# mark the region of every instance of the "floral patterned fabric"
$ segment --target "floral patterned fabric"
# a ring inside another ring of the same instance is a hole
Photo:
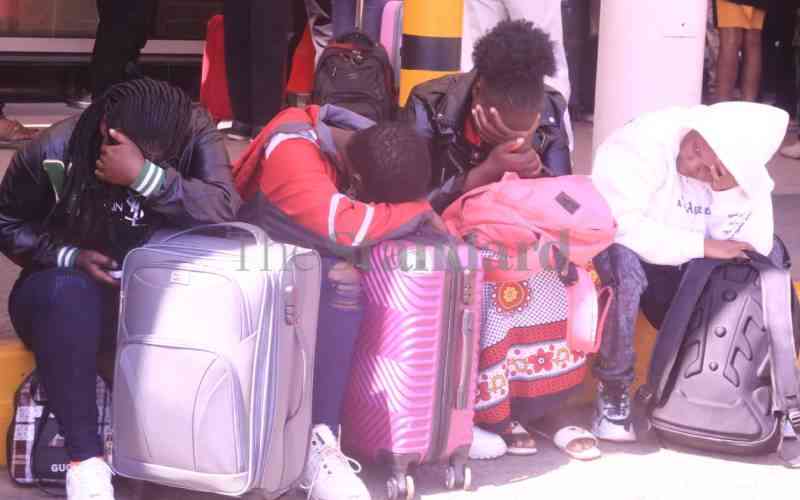
[[[487,283],[484,288],[484,302],[475,422],[491,429],[502,430],[513,420],[525,421],[541,416],[544,406],[552,404],[555,397],[583,382],[588,370],[586,356],[582,353],[570,351],[566,342],[568,301],[565,287],[555,271],[543,271],[522,282]]]

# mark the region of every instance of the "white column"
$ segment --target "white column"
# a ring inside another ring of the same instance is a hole
[[[677,105],[695,105],[701,102],[704,50],[707,14],[707,0],[603,0],[601,6],[599,52],[594,121],[593,152],[615,130],[643,113]]]

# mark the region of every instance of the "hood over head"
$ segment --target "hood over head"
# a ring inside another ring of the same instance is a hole
[[[735,179],[747,196],[752,199],[771,193],[774,188],[774,183],[767,170],[766,165],[776,152],[784,140],[789,120],[789,113],[772,106],[749,102],[725,102],[707,106],[700,107],[688,127],[700,133]]]

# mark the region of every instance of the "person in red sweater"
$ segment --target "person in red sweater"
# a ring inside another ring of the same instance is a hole
[[[427,142],[408,125],[399,123],[375,124],[366,118],[334,106],[286,109],[269,124],[234,168],[234,182],[245,202],[239,218],[263,227],[272,239],[317,249],[323,256],[323,277],[314,373],[313,418],[314,425],[303,483],[312,498],[320,500],[369,499],[369,493],[351,467],[352,460],[342,455],[334,433],[337,429],[354,346],[362,320],[360,273],[347,259],[355,256],[359,248],[413,233],[430,223],[440,229],[444,228],[426,199],[431,179],[431,158]]]

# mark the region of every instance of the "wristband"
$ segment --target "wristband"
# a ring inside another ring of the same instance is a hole
[[[57,267],[69,268],[74,267],[75,263],[80,252],[80,248],[69,246],[63,246],[58,250],[57,255]]]
[[[133,190],[146,197],[148,197],[159,189],[164,183],[166,174],[165,170],[147,159],[138,176],[130,186]]]

